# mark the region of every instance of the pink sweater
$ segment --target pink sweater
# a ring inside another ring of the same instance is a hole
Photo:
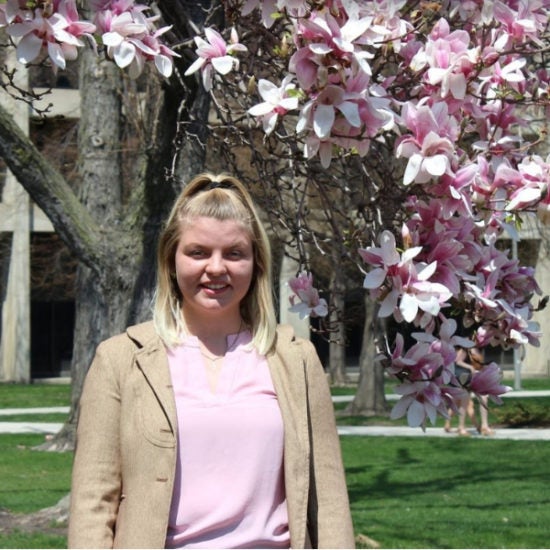
[[[266,359],[247,345],[251,340],[250,332],[242,332],[225,356],[215,394],[210,390],[198,341],[195,337],[188,337],[182,345],[169,352],[168,359],[175,394],[178,417],[178,460],[166,544],[167,548],[289,548],[290,543],[283,473],[283,423]],[[231,344],[236,335],[227,337]]]

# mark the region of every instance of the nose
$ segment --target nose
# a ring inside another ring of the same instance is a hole
[[[210,275],[217,276],[225,274],[227,271],[223,257],[221,254],[212,254],[210,257],[208,262],[206,266],[206,272]]]

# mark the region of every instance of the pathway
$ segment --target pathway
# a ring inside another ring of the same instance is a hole
[[[362,436],[377,436],[436,437],[457,437],[456,432],[446,433],[442,428],[428,427],[424,433],[420,428],[413,428],[405,426],[338,426],[339,435]],[[0,433],[6,433],[15,434],[20,433],[49,435],[57,433],[63,427],[61,422],[11,421],[0,421]],[[479,436],[473,429],[469,432],[473,439],[487,440],[496,439],[523,440],[539,440],[550,441],[550,429],[513,428],[503,429],[495,430],[495,435],[488,437]],[[15,415],[57,413],[65,414],[69,413],[69,407],[44,407],[42,408],[22,408],[0,409],[0,417]],[[514,390],[503,396],[504,398],[550,396],[550,391],[532,391]],[[354,398],[350,395],[332,397],[334,402],[347,402]],[[388,395],[387,399],[391,401],[400,398],[396,395]]]

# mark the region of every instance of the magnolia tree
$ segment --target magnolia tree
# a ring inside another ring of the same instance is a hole
[[[550,1],[531,0],[503,2],[447,1],[440,4],[382,0],[370,2],[334,1],[319,3],[297,1],[259,2],[251,0],[241,7],[243,14],[260,7],[266,28],[281,20],[293,44],[286,43],[289,53],[281,61],[280,80],[259,79],[258,91],[262,101],[248,109],[248,114],[260,121],[266,134],[296,135],[305,159],[317,158],[328,171],[335,156],[352,155],[367,159],[373,143],[382,141],[405,166],[401,178],[394,187],[409,190],[400,208],[403,223],[380,232],[376,244],[358,249],[368,269],[363,285],[380,304],[379,315],[412,325],[415,343],[406,349],[401,333],[386,353],[387,372],[403,382],[395,389],[402,397],[391,412],[393,417],[407,416],[410,425],[424,427],[428,418],[433,424],[438,413],[445,415],[459,394],[469,391],[498,399],[508,389],[500,383],[500,369],[494,362],[485,366],[465,382],[454,375],[455,347],[538,345],[540,333],[532,319],[534,295],[541,294],[532,268],[523,267],[495,244],[504,232],[515,240],[522,216],[550,210],[550,159],[536,155],[535,145],[546,136],[544,125],[550,111],[548,62]],[[204,86],[211,89],[216,77],[239,69],[237,54],[245,50],[233,28],[228,43],[211,28],[204,39],[196,38],[198,59],[187,72],[201,71]],[[323,316],[326,310],[306,273],[290,282],[301,303],[292,308]]]
[[[454,376],[455,347],[537,345],[541,333],[532,319],[538,287],[533,272],[496,246],[501,235],[517,240],[522,218],[550,211],[550,160],[537,155],[537,145],[546,138],[545,127],[550,108],[548,60],[550,0],[407,2],[399,0],[352,1],[254,0],[225,2],[225,26],[199,28],[193,44],[165,45],[166,27],[156,28],[156,16],[130,0],[89,2],[94,14],[91,21],[82,20],[71,0],[37,3],[9,0],[0,6],[0,21],[16,45],[19,60],[25,64],[46,57],[59,69],[85,45],[95,48],[137,77],[146,63],[153,63],[165,78],[198,77],[212,98],[218,121],[211,131],[224,136],[224,160],[237,164],[235,150],[252,149],[251,164],[263,183],[266,205],[301,257],[325,254],[329,246],[356,263],[364,278],[364,287],[379,304],[378,316],[408,324],[414,340],[408,345],[401,334],[378,351],[388,373],[401,381],[396,390],[402,397],[391,412],[394,417],[406,415],[411,426],[423,426],[451,408],[457,396],[468,391],[498,399],[504,391],[498,365],[491,363],[465,381]],[[303,316],[326,316],[331,309],[314,287],[311,273],[303,272],[290,282],[293,309]],[[188,55],[190,47],[196,54],[183,75],[172,75],[175,55]],[[257,127],[264,131],[264,140],[257,140]]]

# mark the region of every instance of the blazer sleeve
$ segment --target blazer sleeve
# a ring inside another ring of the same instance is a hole
[[[309,342],[305,342],[306,349],[305,362],[307,382],[308,417],[311,456],[310,489],[308,508],[308,530],[313,548],[355,548],[355,543],[345,476],[331,395],[324,370],[313,345]]]
[[[103,343],[98,348],[94,359],[86,377],[81,398],[72,479],[68,542],[69,548],[113,548],[114,532],[121,492],[121,468],[119,427],[120,411],[120,386],[116,372],[112,365],[112,355],[108,351],[109,346]]]

